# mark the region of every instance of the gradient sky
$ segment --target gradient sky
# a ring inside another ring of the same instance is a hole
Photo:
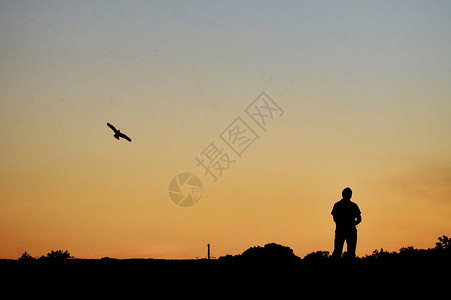
[[[334,225],[330,211],[347,185],[354,190],[353,199],[361,208],[363,221],[359,226],[358,255],[370,254],[375,248],[393,251],[405,246],[432,248],[439,235],[451,235],[451,1],[153,1],[0,1],[0,241],[0,258],[17,258],[24,250],[37,257],[55,249],[69,250],[72,255],[86,258],[115,257],[193,258],[206,256],[206,244],[210,242],[213,256],[241,253],[249,247],[274,242],[291,247],[299,257],[318,250],[333,251]],[[263,90],[285,111],[283,116],[274,120],[266,133],[249,121],[261,137],[214,184],[193,159],[212,141],[220,141],[219,135]],[[168,182],[180,172],[193,172],[202,180],[205,190],[197,205],[182,209],[168,199]],[[105,122],[114,124],[133,139],[133,143],[115,140]]]

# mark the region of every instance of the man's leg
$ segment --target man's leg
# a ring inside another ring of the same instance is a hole
[[[349,258],[355,258],[356,254],[357,233],[357,232],[358,231],[353,231],[349,233],[348,233],[346,238],[347,248],[347,253]]]
[[[338,232],[339,233],[335,232],[334,246],[334,250],[332,256],[336,258],[338,258],[342,256],[342,252],[345,239],[345,237],[342,233]]]

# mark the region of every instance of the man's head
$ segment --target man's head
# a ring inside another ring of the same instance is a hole
[[[352,196],[352,191],[349,187],[345,187],[347,188],[343,189],[342,194],[343,199],[348,200],[350,200]]]

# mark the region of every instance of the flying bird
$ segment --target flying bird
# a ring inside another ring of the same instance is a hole
[[[131,139],[126,135],[120,132],[120,130],[116,129],[112,124],[108,123],[107,122],[107,126],[111,128],[114,132],[114,137],[119,140],[120,138],[121,137],[129,141],[130,143],[131,141]]]

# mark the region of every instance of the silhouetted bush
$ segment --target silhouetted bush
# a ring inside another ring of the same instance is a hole
[[[375,249],[371,255],[366,255],[364,258],[368,260],[380,260],[378,261],[386,260],[395,255],[396,255],[396,252],[392,252],[384,251],[383,247],[379,250]]]
[[[30,254],[25,251],[19,258],[20,261],[31,261],[36,259],[30,255]]]
[[[256,247],[252,247],[245,251],[241,254],[241,258],[245,260],[251,261],[274,262],[293,262],[299,260],[299,257],[296,256],[291,248],[273,243],[269,243],[262,247],[258,246]]]
[[[328,260],[330,258],[329,251],[315,251],[317,252],[313,252],[306,255],[303,259],[304,262],[313,263],[324,262]]]
[[[225,262],[238,261],[238,262],[263,264],[290,263],[300,261],[300,257],[296,256],[291,248],[273,243],[267,243],[264,247],[258,246],[252,247],[244,251],[242,254],[233,256],[229,255],[223,256],[219,258],[220,261]]]
[[[394,264],[404,264],[406,265],[421,264],[425,265],[433,263],[447,263],[451,262],[451,252],[450,241],[448,237],[444,235],[444,236],[438,238],[439,242],[437,242],[435,248],[423,249],[418,249],[411,246],[399,248],[399,252],[389,252],[382,249],[373,251],[372,255],[366,255],[363,259],[364,262],[369,262],[387,264],[387,263]]]
[[[218,260],[222,262],[230,262],[234,261],[234,260],[236,257],[232,255],[228,254],[224,255],[226,256],[220,256]]]
[[[44,256],[41,256],[40,259],[42,260],[59,261],[63,261],[69,259],[73,259],[74,257],[69,254],[68,250],[62,251],[64,250],[55,250],[57,251],[52,250],[52,251],[48,253]]]

